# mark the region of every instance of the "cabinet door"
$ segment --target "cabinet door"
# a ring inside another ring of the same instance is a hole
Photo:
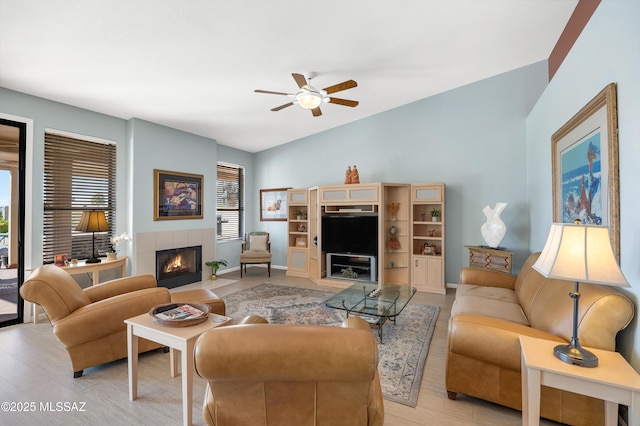
[[[417,290],[421,291],[441,294],[445,294],[446,291],[443,279],[443,262],[441,257],[437,256],[414,256],[412,259],[412,281]]]
[[[412,277],[413,285],[420,291],[425,291],[427,284],[427,272],[426,259],[423,257],[418,257],[414,256],[412,260],[412,266],[413,264],[412,273]]]
[[[306,276],[308,271],[308,265],[307,260],[308,258],[307,249],[289,248],[288,259],[288,263],[287,276]]]
[[[437,203],[442,202],[443,198],[442,189],[443,191],[443,186],[441,184],[428,185],[412,185],[412,203],[429,203],[433,202]]]

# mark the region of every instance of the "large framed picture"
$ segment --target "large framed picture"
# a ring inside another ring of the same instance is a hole
[[[607,86],[552,136],[553,222],[572,223],[578,219],[584,224],[608,226],[613,250],[619,261],[619,187],[616,90],[615,82]]]
[[[159,170],[154,170],[154,220],[203,219],[203,176],[201,175]]]
[[[287,221],[287,188],[278,188],[276,189],[260,189],[260,221]]]

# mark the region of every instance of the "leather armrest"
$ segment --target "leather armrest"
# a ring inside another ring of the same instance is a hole
[[[89,287],[83,290],[92,302],[103,300],[111,297],[144,289],[157,287],[157,283],[154,276],[150,274],[146,274],[127,277],[119,278]]]
[[[515,283],[517,277],[514,275],[501,272],[487,270],[475,268],[462,268],[460,272],[459,279],[459,284],[470,284],[482,286],[498,287],[503,288],[514,289]]]
[[[342,327],[345,328],[353,328],[365,330],[370,330],[370,326],[369,325],[366,321],[361,318],[357,317],[347,317],[342,323]]]
[[[62,319],[53,324],[54,332],[61,342],[67,347],[73,347],[79,344],[98,339],[115,333],[126,328],[125,320],[149,311],[155,305],[171,302],[169,290],[157,287],[123,294],[93,303],[78,309]]]

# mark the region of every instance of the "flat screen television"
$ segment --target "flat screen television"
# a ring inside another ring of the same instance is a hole
[[[378,216],[326,215],[322,217],[322,232],[321,249],[328,253],[343,253],[372,255],[377,256],[378,252]]]

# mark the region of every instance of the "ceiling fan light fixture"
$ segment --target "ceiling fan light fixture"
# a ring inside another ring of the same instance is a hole
[[[314,109],[318,107],[322,102],[323,98],[320,94],[316,92],[306,91],[302,91],[296,94],[296,98],[299,104],[302,108],[309,109]]]

